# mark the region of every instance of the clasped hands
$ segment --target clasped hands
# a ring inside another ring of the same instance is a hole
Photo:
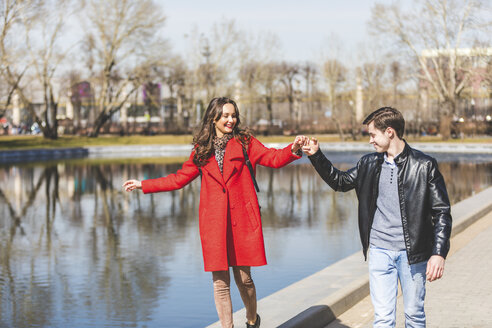
[[[319,148],[319,144],[317,139],[313,137],[310,138],[306,136],[302,135],[297,135],[292,146],[292,152],[295,153],[300,149],[307,155],[309,156],[313,155],[317,152]]]

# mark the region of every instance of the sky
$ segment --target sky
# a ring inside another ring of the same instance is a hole
[[[197,26],[199,31],[208,33],[214,23],[218,23],[225,18],[233,18],[240,29],[255,33],[271,32],[279,37],[284,60],[293,61],[314,60],[320,56],[323,47],[327,47],[327,40],[331,40],[335,36],[342,41],[346,50],[355,49],[360,44],[368,40],[367,23],[371,15],[371,8],[377,0],[251,0],[247,1],[201,0],[155,0],[162,6],[165,16],[167,17],[163,34],[170,41],[172,48],[177,53],[184,54],[187,42],[185,35],[193,30],[193,26]],[[390,1],[381,1],[386,3]]]

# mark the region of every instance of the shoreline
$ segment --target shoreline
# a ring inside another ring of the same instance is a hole
[[[21,150],[10,150],[0,151],[0,163],[4,164],[59,159],[84,158],[133,158],[156,157],[170,157],[189,156],[193,146],[189,144],[168,144],[166,145],[135,145],[113,146],[96,146],[65,148],[48,148]],[[416,142],[409,144],[414,148],[431,153],[492,154],[492,144],[462,143],[458,144],[452,143],[444,143]],[[320,144],[323,152],[365,152],[369,153],[374,151],[372,146],[368,143],[354,142],[325,142]],[[276,148],[285,147],[289,143],[265,143],[265,146]]]

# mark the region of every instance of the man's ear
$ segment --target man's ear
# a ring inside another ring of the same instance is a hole
[[[386,133],[387,132],[389,137],[392,138],[394,138],[396,136],[396,132],[393,128],[389,127],[386,129]]]

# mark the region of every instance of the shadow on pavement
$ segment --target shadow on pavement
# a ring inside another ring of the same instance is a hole
[[[280,328],[324,328],[329,324],[333,322],[340,322],[336,318],[333,312],[329,306],[323,305],[315,305],[317,306],[312,306],[277,327]],[[335,326],[338,328],[350,328],[340,323],[340,324]]]

